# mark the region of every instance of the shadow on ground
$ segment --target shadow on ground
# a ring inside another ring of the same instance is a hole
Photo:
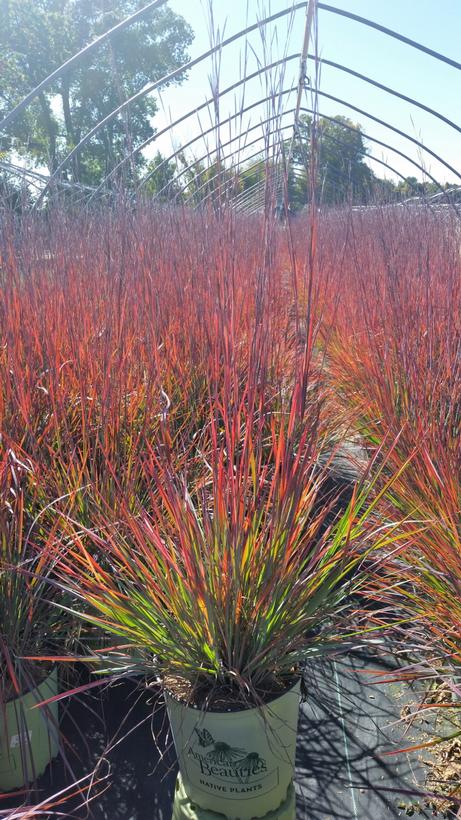
[[[398,805],[410,801],[424,779],[417,753],[386,756],[386,752],[410,745],[418,739],[405,734],[401,724],[397,724],[403,704],[412,699],[411,691],[397,684],[375,683],[367,671],[379,669],[378,661],[353,655],[344,660],[318,662],[310,668],[307,678],[307,698],[301,709],[296,772],[297,820],[375,820],[404,817],[406,811]],[[173,793],[177,771],[163,706],[157,690],[143,691],[132,682],[122,682],[101,693],[94,689],[78,699],[72,698],[65,710],[62,723],[67,757],[76,780],[91,771],[98,762],[95,782],[88,791],[93,800],[83,806],[81,797],[70,799],[61,808],[65,815],[85,820],[171,820]],[[72,779],[63,762],[54,762],[39,783],[39,798],[59,791]],[[2,810],[9,807],[2,801]],[[418,816],[433,816],[429,812]]]
[[[410,688],[396,683],[379,683],[375,681],[389,677],[384,667],[379,678],[369,674],[381,668],[377,660],[353,655],[344,660],[324,661],[311,668],[307,683],[307,700],[302,706],[298,740],[296,785],[298,798],[297,807],[297,820],[347,820],[351,819],[376,820],[406,816],[402,803],[411,804],[424,781],[424,773],[417,754],[395,753],[400,749],[416,744],[418,737],[405,733],[405,727],[399,721],[401,708],[415,698]],[[433,816],[423,811],[419,816]]]

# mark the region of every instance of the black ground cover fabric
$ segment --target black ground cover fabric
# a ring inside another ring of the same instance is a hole
[[[410,804],[416,797],[406,792],[415,792],[424,780],[418,753],[387,756],[385,752],[412,745],[419,739],[398,723],[402,707],[415,698],[409,687],[393,683],[375,683],[367,671],[380,669],[377,659],[353,655],[333,661],[320,661],[310,666],[306,680],[307,698],[301,709],[296,768],[297,820],[377,820],[406,816],[402,803]],[[132,682],[122,682],[101,693],[96,689],[69,701],[63,716],[62,726],[68,748],[68,757],[76,778],[90,772],[98,759],[103,756],[97,772],[105,780],[92,790],[95,797],[86,808],[75,798],[60,809],[75,818],[101,820],[170,820],[176,769],[164,708],[157,690],[143,691]],[[62,761],[55,761],[39,783],[40,793],[45,796],[64,787],[69,778]],[[423,810],[419,817],[431,817],[432,812]]]

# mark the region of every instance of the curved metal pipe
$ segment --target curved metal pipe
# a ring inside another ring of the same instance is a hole
[[[393,167],[384,161],[377,158],[372,155],[367,155],[368,159],[383,166],[400,178],[406,182],[407,178]],[[185,204],[192,199],[194,195],[204,188],[225,170],[230,170],[228,169],[221,169],[201,186],[191,195],[186,199]],[[292,127],[290,124],[277,129],[273,129],[268,136],[271,136],[278,131],[280,133]],[[344,142],[335,138],[331,135],[327,133],[326,137],[339,145],[344,145]],[[204,197],[199,204],[202,204],[210,198],[217,191],[212,191]],[[256,156],[261,156],[261,151],[257,151],[256,153],[249,157],[244,158],[244,163]],[[241,149],[236,149],[224,158],[226,160],[230,159]],[[187,185],[186,185],[175,195],[175,199],[182,193],[183,193]],[[413,191],[418,191],[411,182],[409,184]],[[443,191],[442,186],[435,180],[433,180],[438,187]],[[196,175],[193,181],[202,174],[203,174],[205,170]],[[259,138],[252,142],[259,142]],[[226,180],[220,187],[226,184]],[[390,150],[397,150],[390,147]],[[291,111],[285,113],[292,113]],[[369,139],[373,138],[367,137]]]
[[[45,183],[49,180],[49,176],[36,171],[19,166],[12,163],[1,161],[0,164],[0,169],[13,175],[32,178],[41,182]],[[72,188],[79,190],[94,191],[91,187],[80,184],[70,183],[66,181],[59,181],[58,184],[64,188]],[[37,189],[41,191],[42,187],[36,185]]]
[[[248,157],[244,158],[243,162],[248,162],[248,161],[257,157],[260,158],[252,165],[247,167],[250,169],[256,165],[258,161],[261,161],[261,150],[259,150],[254,153]],[[199,204],[201,205],[205,202],[224,186],[226,185],[226,181],[220,184],[217,189],[209,193],[201,200]],[[281,128],[275,129],[269,133],[269,138],[276,133],[280,133],[287,130],[292,127],[292,124],[289,124]],[[214,176],[210,178],[209,182],[213,182],[215,178],[221,174],[218,171]],[[248,190],[240,193],[238,195],[246,194]],[[234,152],[226,158],[232,158],[232,157],[235,152]],[[193,195],[186,200],[185,204],[191,199]],[[238,163],[236,168],[240,168],[240,163]],[[260,184],[261,181],[257,181],[259,182],[255,184]],[[264,180],[264,185],[266,184],[266,180]]]
[[[229,168],[221,168],[221,170],[207,180],[185,199],[184,204],[186,204],[192,199],[211,182],[212,182]],[[202,199],[200,201],[200,205],[209,198],[214,195],[226,185],[229,185],[230,180],[225,180],[217,189],[213,190]],[[290,124],[282,127],[275,128],[267,135],[269,138],[275,134],[283,132],[293,126]],[[236,168],[240,168],[241,162],[245,162],[257,156],[261,156],[262,149],[259,149],[258,151],[248,157],[245,158],[236,164]],[[202,174],[198,174],[190,181],[175,195],[175,199],[183,193],[191,181],[193,181]],[[240,152],[238,148],[222,159],[231,159],[236,153]],[[260,142],[261,138],[259,137],[247,144],[250,145]]]
[[[461,127],[443,115],[428,106],[387,86],[339,63],[324,58],[316,57],[309,55],[307,59],[315,60],[319,63],[333,67],[368,83],[421,109],[434,116],[444,122],[458,132],[461,133]]]
[[[71,57],[39,83],[30,93],[8,113],[0,123],[0,129],[4,130],[7,126],[41,91],[48,86],[58,77],[82,57],[87,55],[112,35],[135,22],[142,17],[149,11],[164,4],[168,0],[153,0],[150,3],[113,27],[98,37],[93,41]]]
[[[361,130],[360,133],[363,138],[375,143],[399,155],[413,165],[442,190],[443,189],[439,182],[417,162],[400,150],[382,141],[370,136]],[[278,118],[292,114],[297,110],[293,108],[271,117],[248,129],[247,133],[272,121]],[[184,174],[198,163],[208,158],[208,154],[205,154],[181,172],[173,181],[176,181]],[[342,123],[338,123],[345,129],[357,133],[357,129],[352,126]],[[189,184],[205,173],[207,169],[203,169],[190,180],[187,184]],[[338,121],[333,117],[317,112],[319,116],[333,122]],[[240,137],[240,134],[222,145],[223,149]],[[167,184],[155,195],[154,199],[156,198],[168,188],[171,183]],[[312,114],[315,110],[301,106],[301,111]],[[206,186],[213,178],[213,177],[197,189],[196,194]],[[175,199],[186,189],[186,185],[175,195]],[[251,145],[258,141],[261,137],[247,144]],[[372,159],[372,154],[367,156]],[[225,171],[226,169],[222,169],[221,173]],[[327,135],[332,139],[331,135]],[[229,159],[228,155],[225,159]],[[404,179],[406,178],[399,174]]]
[[[40,191],[41,190],[41,186],[36,175],[24,173],[24,169],[18,168],[4,163],[0,163],[0,168],[4,173],[8,173],[14,176],[20,176],[23,180],[27,177],[31,177],[27,181],[27,185],[31,185],[35,188]]]
[[[403,152],[396,148],[378,139],[371,136],[360,130],[359,133],[366,139],[392,151],[411,163],[435,184],[442,189],[442,187],[438,181],[422,166]],[[335,117],[328,116],[319,112],[314,112],[314,109],[302,108],[301,110],[306,113],[318,113],[318,116],[332,122],[338,122]],[[351,126],[341,122],[340,125],[350,131],[356,132],[358,130],[352,126]],[[372,155],[365,155],[369,157]]]
[[[259,149],[249,156],[246,157],[241,161],[246,163],[255,158],[258,158],[253,164],[246,167],[245,170],[249,170],[262,161],[261,158],[262,151]],[[200,205],[207,201],[214,194],[230,182],[226,180],[218,186],[218,188],[208,194],[200,201]],[[289,124],[280,128],[275,128],[269,132],[269,138],[276,133],[280,133],[287,130],[293,126]],[[220,175],[221,171],[212,176],[208,181],[212,182]],[[250,189],[240,192],[237,196],[237,198],[246,194]],[[231,158],[238,152],[238,149],[226,157]],[[191,195],[186,202],[190,200],[194,195]],[[256,184],[260,184],[262,180],[258,180]],[[237,168],[239,168],[241,163],[237,163]],[[184,192],[186,186],[179,193]],[[254,141],[258,143],[259,139]],[[264,184],[267,182],[264,179]]]
[[[196,159],[181,171],[178,175],[153,196],[154,200],[160,196],[170,186],[172,182],[175,182],[191,170],[199,163],[209,158],[209,151],[198,159]],[[278,118],[293,113],[294,109],[287,110],[289,111],[279,113],[259,122],[246,130],[245,135]],[[254,140],[238,148],[234,153],[245,150],[249,146],[263,139],[263,134]],[[241,140],[243,135],[238,134],[220,146],[224,148],[237,140]],[[200,173],[193,177],[178,193],[178,195],[183,192],[189,183],[194,181],[197,177],[206,172],[207,169],[203,169]]]
[[[135,190],[137,191],[153,176],[157,173],[160,168],[165,165],[176,157],[178,153],[181,153],[195,143],[215,131],[216,127],[214,124],[211,128],[195,137],[188,142],[182,145],[180,149],[165,159],[139,183]],[[219,125],[221,126],[230,121],[237,118],[252,109],[272,99],[273,95],[268,96],[248,106],[235,114],[232,115],[224,120],[220,121]],[[282,91],[275,95],[279,98],[296,90],[296,85],[291,88]],[[182,173],[185,173],[194,166],[195,162],[185,168]],[[237,139],[243,135],[239,134],[232,139]],[[259,123],[252,127],[257,128],[262,123]],[[245,133],[253,129],[248,128]],[[223,147],[230,143],[224,143]],[[158,194],[162,193],[166,186]],[[275,116],[281,116],[281,113]]]
[[[429,154],[454,174],[461,179],[461,173],[448,163],[439,155],[426,145],[410,135],[387,122],[354,105],[324,91],[317,89],[316,94],[336,102],[393,131],[404,138],[410,141]],[[212,99],[209,99],[148,139],[120,161],[97,188],[93,190],[87,204],[91,202],[120,167],[138,153],[149,143],[169,131],[173,127],[212,103]],[[136,187],[135,191],[139,191],[161,168],[176,157],[178,153],[186,149],[191,145],[213,131],[215,125],[184,145],[180,149],[164,159],[158,166],[147,174]],[[284,62],[283,58],[238,81],[221,92],[221,96],[243,84],[247,80],[253,79],[262,73]],[[267,97],[224,120],[221,124],[237,117],[252,108],[266,101],[271,97]],[[295,86],[288,90],[280,92],[278,96],[294,91]],[[287,60],[299,58],[300,53],[288,56]],[[158,192],[157,196],[168,188],[168,184]],[[190,170],[194,163],[185,170]]]
[[[291,8],[270,16],[232,36],[201,56],[185,64],[147,88],[134,95],[97,124],[67,156],[49,179],[41,195],[40,199],[66,164],[91,138],[96,132],[132,102],[179,75],[233,41],[255,29],[285,15],[307,7],[308,0],[294,4]],[[84,56],[100,45],[113,34],[132,24],[155,8],[164,4],[167,0],[154,0],[101,35],[70,58],[49,75],[9,112],[0,123],[0,128],[5,129],[9,124],[31,101],[41,91]],[[400,41],[429,55],[457,69],[461,68],[460,63],[413,40],[371,20],[318,1],[317,8],[353,20]],[[438,112],[431,108],[376,81],[342,65],[325,59],[319,61],[348,73],[412,104],[438,118],[460,133],[461,128]],[[347,106],[391,129],[410,140],[429,153],[457,176],[461,178],[459,172],[447,163],[438,155],[404,132],[352,105],[341,101]],[[154,135],[141,146],[136,149],[134,153],[142,150],[145,145],[160,135]],[[318,93],[340,102],[340,99],[319,91]],[[225,90],[229,90],[246,81],[242,80]],[[191,112],[178,120],[179,122],[195,112]],[[122,160],[118,167],[130,158],[129,156]],[[208,102],[198,107],[197,111],[206,106]],[[106,183],[103,181],[98,190]]]
[[[238,211],[243,211],[248,201],[256,199],[265,201],[268,187],[277,197],[279,191],[284,185],[285,168],[280,164],[272,170],[270,176],[266,173],[264,177],[259,179],[248,188],[232,198],[230,204],[232,208]],[[202,202],[206,201],[214,193],[212,192],[206,196]],[[250,168],[258,164],[256,161]]]
[[[440,61],[444,62],[461,71],[461,64],[456,61],[417,42],[382,25],[353,13],[329,5],[318,1],[318,8],[350,19],[375,29],[412,47],[421,51]]]
[[[303,42],[297,88],[297,95],[296,106],[293,125],[293,135],[289,146],[287,164],[289,167],[290,163],[300,114],[300,110],[305,84],[308,51],[311,38],[312,28],[317,18],[317,0],[309,0],[309,4],[306,10],[306,17]]]
[[[461,179],[461,173],[448,163],[439,155],[426,145],[410,135],[387,122],[350,103],[340,98],[317,89],[316,94],[334,101],[356,112],[389,129],[408,140],[433,157],[456,176]],[[136,188],[138,192],[143,186],[158,170],[176,157],[179,151],[183,151],[191,145],[214,130],[214,126],[184,145],[177,151],[166,158],[153,170],[142,179]],[[223,93],[234,89],[237,85],[241,85],[245,80],[243,79],[227,89]],[[90,198],[90,200],[95,196],[104,184],[104,181]],[[233,117],[237,116],[258,104],[254,104]],[[190,116],[189,114],[177,121],[177,123]],[[288,59],[293,59],[301,55],[293,55]],[[169,127],[160,132],[159,136],[169,129]],[[278,95],[280,96],[289,92],[283,91]],[[268,96],[264,100],[258,101],[261,103],[268,100]],[[200,108],[205,107],[210,101],[206,102]],[[128,160],[127,156],[119,165]],[[261,73],[257,71],[251,78]],[[163,192],[167,186],[165,186],[159,193]],[[192,164],[185,170],[190,170]],[[288,91],[294,91],[294,87]],[[154,139],[150,137],[149,141]],[[279,63],[284,61],[276,61]]]
[[[207,108],[214,103],[214,97],[208,99],[203,103],[185,114],[158,132],[152,135],[128,154],[108,173],[95,191],[94,196],[98,193],[125,163],[131,161],[131,159],[143,150],[150,144],[173,128],[200,111]],[[236,89],[243,84],[280,65],[285,64],[292,60],[300,57],[300,53],[296,53],[284,58],[282,58],[244,77],[239,80],[220,92],[220,97]],[[175,152],[159,164],[156,169],[150,172],[144,177],[136,188],[138,190],[165,164],[170,161],[179,153]],[[188,146],[181,146],[180,152]]]
[[[350,103],[342,99],[320,90],[316,88],[316,94],[339,103],[352,110],[395,132],[404,138],[410,141],[429,154],[453,173],[461,179],[461,173],[448,163],[439,155],[420,141],[410,135],[387,122]]]
[[[151,84],[140,90],[122,103],[94,126],[66,156],[51,175],[49,184],[45,188],[36,206],[40,204],[44,195],[52,184],[54,180],[68,163],[91,139],[98,131],[126,108],[134,102],[155,90],[164,84],[172,81],[185,72],[196,66],[209,57],[219,52],[224,48],[247,34],[285,16],[305,7],[307,0],[295,3],[289,8],[271,15],[247,27],[243,30],[227,38],[198,57],[193,59]]]
[[[232,200],[231,207],[237,210],[244,210],[241,206],[246,204],[253,194],[256,187],[259,186],[265,189],[266,183],[266,179],[261,178],[254,183],[248,188],[240,193],[234,198]],[[298,177],[304,173],[302,169],[292,167],[290,171],[293,176]],[[257,163],[254,163],[254,165],[249,167],[254,167]]]
[[[373,155],[368,155],[369,159],[383,166],[395,174],[400,178],[405,181],[406,177],[387,163],[372,156]],[[260,180],[245,191],[240,194],[230,203],[230,207],[235,207],[235,202],[237,201],[237,206],[240,204],[237,200],[263,181]],[[213,195],[214,191],[212,191],[201,200],[200,205],[205,202]],[[261,157],[261,152],[257,151],[253,156],[246,159],[245,161],[254,157]],[[334,140],[331,136],[331,139],[339,144],[343,144],[338,140]],[[416,192],[416,188],[410,183],[412,190]],[[290,173],[296,173],[296,169],[292,168]],[[298,169],[298,175],[303,173],[302,169]],[[250,168],[254,167],[258,163],[255,162]],[[291,126],[285,126],[284,130],[289,128]],[[225,183],[221,183],[223,184],[217,188],[223,187]],[[334,174],[337,179],[340,175]],[[213,181],[214,177],[209,181]],[[218,177],[218,174],[214,175]]]
[[[257,203],[259,208],[264,203],[266,199],[267,185],[265,180],[260,180],[248,188],[246,192],[247,196],[239,202],[231,201],[230,206],[231,207],[238,212],[245,212],[250,203],[252,208]],[[273,192],[277,195],[277,191],[280,186],[280,184],[283,180],[281,178],[277,178],[274,184],[270,186]],[[259,187],[260,190],[254,190]]]
[[[432,114],[448,124],[461,133],[461,128],[437,112],[421,103],[373,80],[341,64],[330,61],[323,58],[317,58],[320,62],[343,71],[359,78],[389,93],[415,105]],[[404,157],[421,170],[436,184],[441,187],[438,181],[433,177],[420,165],[401,152]],[[379,143],[391,150],[398,151],[385,143]],[[458,172],[450,166],[448,167],[458,176]],[[405,134],[392,126],[392,129],[404,135]],[[429,149],[429,153],[433,155],[438,159],[437,155]],[[308,59],[315,60],[315,56],[309,55]],[[206,155],[197,161],[206,160]],[[370,140],[380,142],[370,137],[366,137]],[[369,118],[378,120],[374,116]],[[167,186],[165,186],[160,193],[164,191]],[[379,123],[384,125],[384,120]],[[189,166],[186,170],[188,170],[193,166]],[[409,138],[414,142],[414,138]]]

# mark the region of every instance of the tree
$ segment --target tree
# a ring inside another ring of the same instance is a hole
[[[223,161],[211,157],[205,162],[197,161],[190,166],[184,154],[178,153],[178,160],[187,170],[182,177],[184,181],[181,187],[186,201],[190,200],[197,204],[205,201],[218,206],[227,200],[228,196],[234,196],[241,191],[240,177],[231,166],[226,166]]]
[[[284,214],[286,195],[284,177],[284,165],[283,160],[275,161],[260,156],[257,160],[252,162],[240,172],[240,184],[243,192],[249,192],[245,201],[248,206],[261,207],[269,202],[273,205],[280,214]],[[300,209],[298,185],[298,176],[292,164],[288,176],[288,198],[290,211],[295,212]]]
[[[314,134],[312,120],[309,115],[303,115],[300,119],[299,135],[296,141],[293,156],[293,163],[304,169],[304,181],[302,175],[298,175],[295,186],[296,196],[299,202],[302,198],[300,187],[304,186],[307,202],[308,175],[314,168],[316,196],[319,201],[328,204],[339,204],[349,200],[353,202],[367,202],[372,194],[375,177],[372,171],[364,161],[367,153],[360,127],[347,118],[339,115],[331,119],[320,118]],[[312,141],[315,145],[315,162],[311,163]]]
[[[300,119],[298,135],[294,143],[287,181],[287,191],[280,192],[280,197],[287,195],[289,210],[293,213],[300,211],[308,202],[310,194],[310,175],[314,171],[316,197],[318,202],[333,205],[351,201],[355,203],[370,201],[374,196],[377,179],[365,161],[367,153],[360,127],[344,117],[338,116],[331,119],[325,117],[319,119],[314,135],[312,125],[312,117],[303,114]],[[256,183],[265,181],[270,163],[262,158],[241,172],[243,190],[254,189],[256,198]],[[285,163],[290,153],[291,138],[285,142]],[[312,161],[312,146],[314,140],[315,162]]]
[[[192,30],[183,18],[166,7],[160,7],[111,37],[85,59],[58,78],[52,88],[40,93],[24,114],[18,117],[0,147],[19,152],[53,172],[63,157],[101,120],[139,90],[187,62],[187,48],[193,40]],[[33,0],[0,0],[0,114],[9,110],[53,70],[94,39],[142,7],[145,0]],[[129,106],[123,113],[109,122],[75,158],[71,168],[67,169],[67,178],[89,185],[97,185],[131,149],[154,133],[150,120],[157,110],[153,97],[145,96]],[[146,161],[140,154],[124,166],[125,182],[129,181]],[[181,82],[185,75],[174,81]]]
[[[241,186],[243,191],[254,190],[258,185],[261,186],[265,185],[267,174],[268,163],[262,156],[255,161],[251,161],[249,165],[242,170],[240,174]]]
[[[403,180],[399,180],[399,181],[395,188],[398,198],[402,199],[416,197],[423,197],[432,196],[438,194],[442,194],[444,190],[447,191],[452,185],[456,185],[456,183],[447,183],[443,186],[440,186],[434,182],[428,181],[420,181],[414,176],[408,176]]]
[[[175,182],[175,177],[178,172],[178,165],[172,160],[166,160],[158,150],[154,157],[148,164],[145,170],[145,175],[150,177],[142,189],[144,195],[151,197],[155,196],[161,201],[169,201],[173,197],[179,194],[180,190],[180,185]]]
[[[396,187],[397,193],[403,198],[408,198],[416,196],[423,196],[426,192],[424,183],[418,181],[417,177],[409,176],[404,180],[399,180],[399,181]]]

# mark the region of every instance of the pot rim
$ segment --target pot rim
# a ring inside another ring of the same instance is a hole
[[[48,674],[41,681],[31,688],[28,689],[20,694],[6,700],[3,705],[6,707],[12,704],[21,700],[30,695],[32,695],[43,686],[47,684],[54,675],[57,674],[58,668],[58,663],[53,663],[51,668]]]
[[[238,709],[204,709],[199,706],[194,705],[187,702],[175,695],[162,683],[164,695],[175,703],[185,708],[204,714],[216,716],[224,716],[244,714],[249,714],[253,712],[259,712],[264,709],[269,707],[288,694],[293,693],[296,688],[301,684],[302,674],[293,675],[294,682],[281,693],[276,694],[274,697],[258,706],[253,706],[248,708]]]

